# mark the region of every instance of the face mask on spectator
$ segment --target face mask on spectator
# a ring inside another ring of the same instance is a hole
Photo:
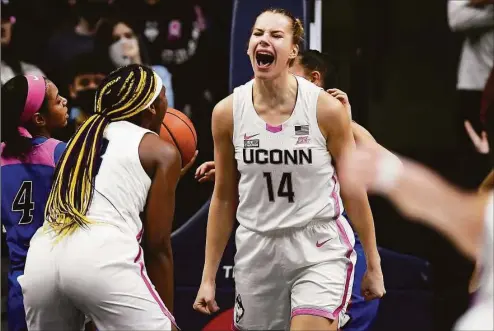
[[[92,114],[94,112],[94,108],[96,89],[88,89],[84,90],[78,91],[76,96],[73,101],[75,106],[79,108],[83,111],[88,114]]]
[[[111,60],[114,65],[118,67],[128,65],[135,62],[139,54],[139,47],[137,39],[134,36],[133,38],[121,37],[119,40],[110,45],[109,51],[109,55]]]

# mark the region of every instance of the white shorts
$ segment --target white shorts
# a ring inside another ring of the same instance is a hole
[[[98,225],[85,229],[80,229],[54,246],[50,234],[43,233],[43,228],[39,229],[31,241],[26,263],[24,275],[18,278],[23,291],[27,325],[29,330],[84,330],[85,314],[93,321],[99,330],[171,330],[174,319],[163,303],[147,275],[141,248],[137,240],[111,226]]]
[[[337,221],[312,222],[307,227],[300,229],[281,230],[269,235],[253,232],[241,226],[237,229],[236,236],[237,250],[234,269],[236,291],[233,327],[240,330],[289,330],[291,318],[298,315],[314,315],[334,320],[338,318],[340,325],[345,319],[346,308],[351,295],[356,254],[353,249],[355,239],[351,227],[342,215]]]

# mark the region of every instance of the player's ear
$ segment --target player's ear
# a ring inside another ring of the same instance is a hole
[[[155,115],[157,114],[157,110],[154,102],[148,107],[150,108],[148,108],[151,113],[151,114]]]
[[[44,117],[44,116],[39,113],[35,113],[32,120],[35,125],[36,126],[41,127],[46,125],[46,121]]]
[[[312,71],[311,74],[311,82],[316,84],[317,86],[317,83],[321,81],[321,73],[318,71]]]
[[[297,45],[293,45],[292,49],[289,55],[289,59],[292,60],[293,60],[298,57],[299,51],[299,46]]]

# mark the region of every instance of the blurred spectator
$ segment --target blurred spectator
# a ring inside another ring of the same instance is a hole
[[[15,14],[16,19],[14,40],[17,53],[23,61],[37,65],[45,72],[43,54],[41,53],[45,48],[50,37],[62,28],[75,25],[76,19],[73,14],[73,9],[66,0],[1,0],[9,2]]]
[[[482,94],[489,76],[493,67],[494,57],[494,0],[449,0],[448,7],[448,17],[450,26],[453,31],[463,33],[464,37],[463,46],[458,71],[457,89],[460,96],[460,103],[465,119],[470,119],[475,129],[479,131],[481,127],[480,124],[479,113]]]
[[[204,44],[204,38],[208,25],[201,7],[197,4],[197,0],[166,1],[162,0],[121,0],[117,4],[121,13],[131,20],[136,31],[144,36],[150,56],[151,64],[163,64],[172,74],[176,109],[180,109],[193,118],[201,111],[212,107],[211,101],[212,97],[209,86],[214,84],[209,79],[208,71],[213,70],[210,59],[214,57],[211,51],[215,46]]]
[[[118,67],[130,64],[139,64],[150,65],[155,72],[160,76],[166,89],[166,93],[168,100],[169,107],[174,107],[174,95],[172,85],[172,77],[169,71],[163,65],[151,65],[146,46],[140,35],[136,34],[132,28],[130,23],[122,19],[114,18],[102,23],[98,30],[95,39],[95,50],[97,58],[105,63],[112,70]]]
[[[95,93],[97,88],[101,82],[109,72],[108,67],[98,60],[94,53],[83,53],[74,57],[66,67],[64,71],[66,75],[64,80],[69,97],[69,101],[68,105],[69,111],[69,123],[63,131],[57,138],[64,141],[68,141],[75,132],[94,112]]]
[[[45,57],[45,69],[51,80],[60,85],[63,83],[62,76],[62,69],[77,55],[83,53],[92,52],[94,47],[94,35],[102,21],[110,12],[110,7],[109,2],[112,0],[77,0],[74,5],[76,14],[78,18],[77,24],[54,35],[50,39],[47,46]]]
[[[489,169],[489,165],[487,157],[476,152],[472,145],[464,128],[464,121],[468,120],[474,130],[479,134],[482,130],[480,111],[482,95],[493,66],[494,58],[494,0],[448,0],[448,18],[451,29],[456,32],[461,32],[464,38],[457,78],[457,87],[461,120],[458,124],[458,131],[459,147],[457,164],[460,168],[457,173],[460,177],[458,183],[466,188],[475,188],[480,184],[482,177]]]
[[[13,28],[15,21],[15,17],[8,2],[2,0],[1,7],[1,55],[2,55],[0,76],[2,85],[15,76],[21,74],[31,74],[44,76],[44,73],[39,68],[32,64],[27,63],[20,60],[12,39],[13,33]]]
[[[98,60],[95,61],[95,53],[83,53],[74,58],[69,67],[70,79],[68,84],[70,100],[70,118],[74,120],[76,129],[85,122],[86,119],[94,113],[95,92],[102,81],[109,72],[102,62]]]

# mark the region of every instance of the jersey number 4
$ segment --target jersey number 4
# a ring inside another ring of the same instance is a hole
[[[283,173],[280,182],[277,192],[277,196],[287,198],[289,203],[294,203],[294,196],[291,173]],[[275,200],[273,186],[272,177],[270,172],[264,172],[263,174],[266,179],[269,197],[269,201],[274,202]]]
[[[33,217],[32,213],[34,209],[35,204],[32,198],[32,191],[33,187],[32,181],[24,181],[21,185],[13,201],[12,207],[12,211],[22,212],[21,218],[18,224],[23,225],[29,224],[33,221]]]

